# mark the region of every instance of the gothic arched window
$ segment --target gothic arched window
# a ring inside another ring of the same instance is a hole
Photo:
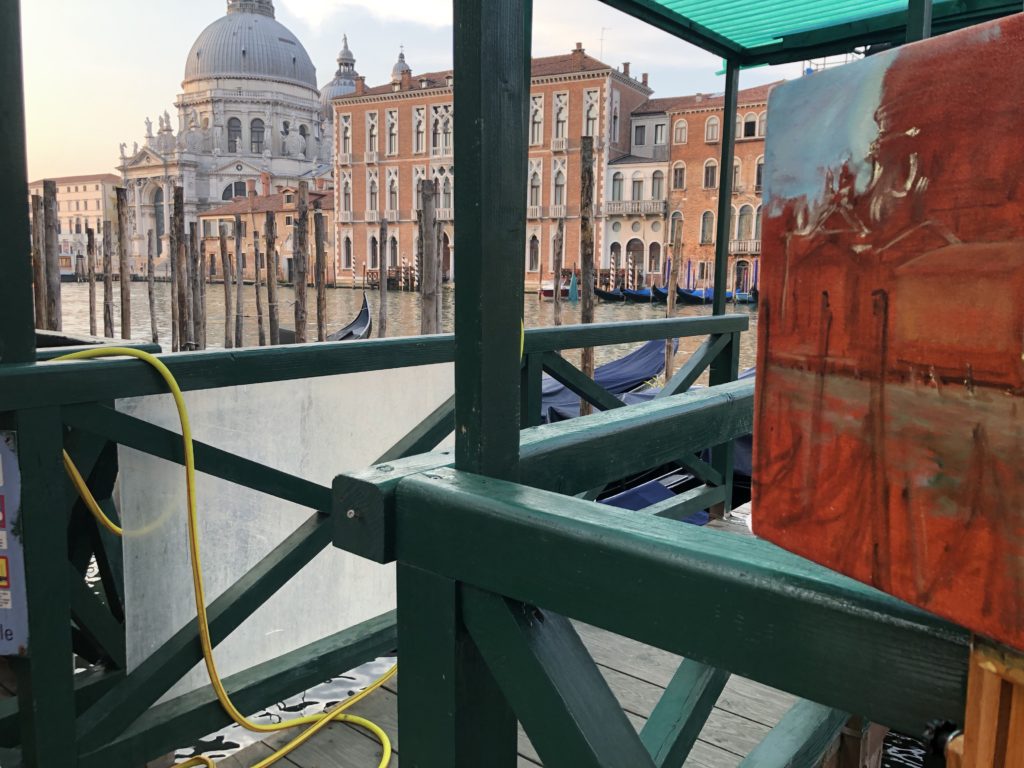
[[[242,130],[242,126],[241,121],[237,118],[233,117],[228,120],[228,152],[236,154],[239,150],[239,144],[241,140]]]
[[[251,151],[254,154],[262,154],[264,150],[265,124],[261,119],[257,118],[251,121],[250,129]]]

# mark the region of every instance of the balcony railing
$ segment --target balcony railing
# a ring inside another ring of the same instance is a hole
[[[338,157],[338,161],[340,165],[352,165],[352,157],[351,153],[339,153]]]
[[[557,152],[565,152],[568,148],[568,138],[563,137],[552,138],[551,145],[551,150]]]
[[[543,208],[540,206],[532,205],[527,207],[527,219],[539,219],[543,217]]]
[[[448,207],[446,208],[437,208],[436,213],[437,219],[443,221],[450,221],[454,219],[453,212],[453,208]]]
[[[730,253],[735,254],[760,254],[761,250],[761,241],[758,239],[736,239],[730,241]]]
[[[664,215],[667,209],[667,203],[663,200],[649,200],[645,201],[613,201],[605,203],[603,212],[607,215]]]
[[[353,219],[351,211],[340,211],[340,223],[351,223]]]
[[[556,205],[549,207],[549,217],[554,219],[558,219],[565,218],[567,209],[565,205]]]
[[[398,209],[387,209],[385,213],[386,219],[389,222],[398,222],[400,217]]]
[[[450,146],[442,146],[438,147],[436,146],[431,148],[431,157],[449,157],[453,154]]]
[[[376,151],[369,151],[364,153],[364,161],[367,163],[377,163],[378,161],[379,153]]]
[[[375,210],[367,210],[365,213],[365,222],[379,222],[380,218],[379,212]]]

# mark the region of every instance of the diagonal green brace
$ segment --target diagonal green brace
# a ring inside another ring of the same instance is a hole
[[[782,719],[740,764],[740,768],[812,768],[817,765],[850,716],[839,710],[806,700],[800,700],[788,711]]]
[[[654,763],[575,630],[566,618],[464,584],[462,589],[463,617],[473,639],[545,765],[551,768],[603,768],[607,766],[654,767]]]
[[[641,740],[653,758],[657,768],[682,768],[730,675],[727,671],[721,670],[690,659],[684,659],[641,731]]]
[[[608,410],[624,407],[625,403],[610,393],[576,368],[559,355],[553,352],[546,352],[543,357],[543,368],[557,381],[588,402],[603,410]]]

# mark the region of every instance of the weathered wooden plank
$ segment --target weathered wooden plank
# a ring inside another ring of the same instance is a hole
[[[444,469],[402,480],[397,493],[398,560],[609,629],[846,711],[859,711],[872,721],[910,732],[920,732],[931,718],[958,719],[963,712],[968,644],[967,633],[906,604],[754,538],[741,537],[612,508],[500,481]],[[748,631],[734,632],[741,623]]]
[[[561,616],[469,587],[463,586],[463,616],[472,636],[542,759],[550,764],[597,768],[608,765],[655,766],[652,760],[569,621]]]

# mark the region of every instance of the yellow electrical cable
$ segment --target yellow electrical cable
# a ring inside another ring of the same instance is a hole
[[[350,723],[371,732],[381,744],[382,756],[378,768],[386,768],[390,761],[392,749],[388,736],[379,726],[361,717],[342,713],[381,686],[397,673],[397,664],[367,688],[325,713],[306,716],[280,723],[264,725],[250,721],[235,707],[221,681],[214,658],[209,628],[199,549],[195,484],[195,462],[190,423],[182,392],[172,373],[159,358],[141,350],[123,347],[85,349],[55,359],[60,361],[119,356],[134,357],[151,365],[164,379],[174,399],[181,425],[185,459],[189,549],[199,632],[203,657],[211,684],[223,709],[239,725],[251,731],[265,733],[284,730],[307,724],[312,726],[252,768],[265,768],[295,749],[332,721]],[[101,525],[117,535],[123,535],[122,529],[104,514],[66,450],[63,456],[67,473],[87,507]],[[213,761],[205,757],[195,757],[178,766],[214,766]]]

